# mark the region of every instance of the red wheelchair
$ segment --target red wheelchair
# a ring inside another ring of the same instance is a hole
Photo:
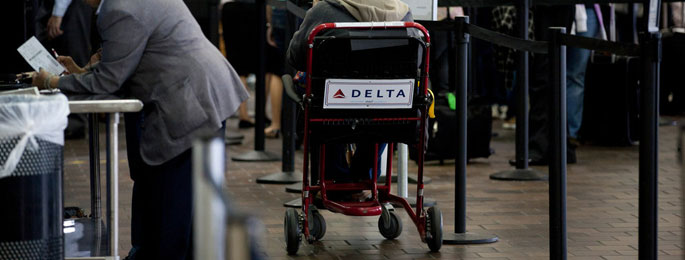
[[[402,232],[402,221],[391,204],[402,206],[416,226],[423,242],[427,243],[431,251],[439,251],[442,244],[442,213],[437,207],[423,208],[423,161],[426,138],[427,119],[433,98],[427,87],[429,62],[430,36],[422,25],[412,22],[375,22],[371,23],[326,23],[315,27],[309,35],[305,91],[300,102],[304,119],[304,151],[302,199],[301,213],[292,207],[286,210],[284,224],[287,252],[292,255],[297,253],[303,235],[310,244],[324,236],[326,229],[325,220],[318,210],[322,207],[332,212],[353,216],[380,216],[378,223],[380,233],[387,239],[397,238]],[[326,175],[326,146],[336,143],[374,144],[375,151],[369,179],[343,183]],[[416,209],[412,209],[407,200],[391,193],[393,143],[406,143],[418,151],[418,172]],[[371,196],[361,201],[339,200],[331,197],[331,193],[349,192],[358,190],[370,191]],[[388,153],[385,183],[377,183],[379,168],[379,144],[387,144]],[[293,93],[292,86],[286,83],[286,92]]]

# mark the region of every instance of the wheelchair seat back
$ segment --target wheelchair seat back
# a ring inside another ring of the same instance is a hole
[[[326,142],[331,141],[359,141],[415,143],[418,139],[420,119],[426,117],[421,113],[425,105],[425,93],[421,82],[427,70],[424,58],[427,53],[427,45],[422,38],[415,36],[412,28],[394,28],[390,29],[332,29],[314,38],[312,59],[311,80],[310,126],[314,134],[310,137]]]

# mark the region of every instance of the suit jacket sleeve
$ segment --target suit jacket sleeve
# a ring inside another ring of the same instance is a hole
[[[66,91],[80,93],[110,94],[117,91],[123,84],[134,72],[138,65],[146,47],[149,33],[144,25],[135,17],[128,13],[120,11],[109,11],[101,14],[98,24],[102,37],[102,58],[98,65],[88,72],[83,74],[73,74],[61,78],[59,82],[59,88]]]

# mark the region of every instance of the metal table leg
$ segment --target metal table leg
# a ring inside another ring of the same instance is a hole
[[[106,171],[107,175],[106,180],[108,197],[107,195],[107,222],[109,253],[115,259],[119,260],[118,253],[118,135],[119,113],[113,113],[107,114],[107,137],[106,144],[107,152],[106,165],[107,169]]]
[[[99,176],[100,168],[99,145],[99,120],[97,114],[88,114],[89,143],[89,154],[90,172],[91,216],[93,218],[101,218],[101,204],[100,181],[100,174]]]

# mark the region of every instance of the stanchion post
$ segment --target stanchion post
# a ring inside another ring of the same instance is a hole
[[[266,99],[265,86],[266,62],[266,35],[265,37],[266,30],[265,26],[266,22],[266,16],[265,12],[266,4],[265,5],[266,0],[257,0],[256,3],[258,25],[257,26],[257,36],[258,34],[257,43],[258,49],[257,53],[258,61],[258,68],[256,78],[256,103],[255,114],[256,112],[255,138],[254,151],[265,151],[265,136],[264,132],[265,124],[265,103]]]
[[[283,98],[283,119],[284,117],[282,128],[283,132],[282,149],[282,171],[270,174],[266,176],[257,179],[256,183],[279,184],[291,184],[301,182],[303,173],[295,171],[295,155],[296,115],[296,103],[289,98]],[[293,84],[290,82],[284,82],[287,80],[293,81],[289,76],[282,79],[284,80],[283,84]]]
[[[467,157],[467,112],[468,74],[468,47],[470,43],[469,35],[464,32],[465,23],[469,22],[469,17],[462,17],[456,20],[459,28],[455,33],[457,49],[456,51],[457,59],[456,65],[457,69],[457,86],[456,91],[457,135],[457,155],[455,159],[455,233],[465,233],[466,205],[466,179]]]
[[[566,28],[552,27],[550,32],[549,47],[550,75],[550,88],[551,98],[549,102],[551,107],[550,114],[550,121],[552,124],[550,128],[550,146],[551,150],[549,168],[549,198],[550,240],[550,259],[559,260],[567,259],[566,205],[566,165],[567,161],[566,144],[566,53],[566,47],[561,41],[562,34],[566,34]]]
[[[520,50],[518,51],[516,83],[517,87],[516,130],[515,147],[516,151],[515,158],[515,169],[498,172],[490,175],[490,178],[496,180],[519,181],[533,181],[546,180],[547,176],[538,171],[528,168],[528,143],[529,121],[528,109],[529,69],[529,59],[528,52]],[[518,37],[528,41],[529,14],[530,0],[519,0],[517,7],[517,19]]]
[[[454,223],[455,229],[455,233],[447,233],[443,235],[443,244],[476,244],[497,242],[498,238],[495,236],[485,236],[466,232],[466,175],[467,153],[467,114],[468,70],[468,54],[469,36],[466,32],[465,28],[469,21],[469,17],[463,17],[455,17],[456,57],[456,74],[457,80],[456,95],[457,130],[456,135],[457,143],[455,144],[457,148],[457,154],[455,160],[455,218]]]
[[[257,26],[256,30],[258,35],[257,42],[257,53],[258,63],[256,77],[256,94],[255,92],[256,103],[255,114],[256,124],[254,128],[255,132],[254,139],[254,150],[249,152],[232,157],[233,161],[276,161],[280,159],[277,155],[265,151],[265,135],[264,131],[265,125],[265,102],[266,104],[265,89],[266,59],[266,15],[265,11],[266,5],[266,0],[256,0],[256,6]]]
[[[658,132],[659,110],[659,79],[661,52],[661,36],[658,32],[642,34],[642,56],[644,73],[641,94],[642,95],[640,112],[642,123],[639,150],[639,228],[638,249],[639,259],[657,259],[657,252],[658,202]]]
[[[283,133],[282,148],[282,171],[270,174],[266,176],[257,179],[256,183],[281,184],[291,184],[301,182],[302,178],[301,172],[296,172],[294,164],[295,158],[295,147],[297,112],[296,102],[284,95],[282,97],[283,110],[282,113],[283,120],[282,129]],[[286,46],[288,46],[296,29],[295,17],[288,11],[287,16],[285,30],[285,40]],[[288,66],[285,67],[286,74],[282,78],[284,87],[292,83],[292,77],[288,74],[294,74],[295,70]]]
[[[518,50],[518,55],[517,88],[518,86],[517,94],[516,129],[515,151],[516,163],[516,169],[528,169],[528,125],[529,121],[528,114],[528,98],[529,76],[529,59],[527,51]],[[517,9],[517,17],[519,22],[518,27],[518,35],[521,39],[528,40],[529,12],[529,0],[520,0],[521,2]]]

